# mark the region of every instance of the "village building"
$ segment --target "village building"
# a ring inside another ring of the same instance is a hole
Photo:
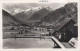
[[[61,42],[68,42],[72,37],[76,37],[77,39],[78,34],[77,29],[78,31],[78,28],[75,21],[70,18],[67,18],[65,19],[61,22],[56,25],[55,30],[54,36],[58,38]]]

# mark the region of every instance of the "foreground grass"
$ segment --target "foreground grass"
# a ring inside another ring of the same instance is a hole
[[[54,46],[54,44],[52,40],[50,39],[41,39],[41,40],[38,38],[33,39],[35,38],[18,38],[16,39],[12,38],[8,38],[10,39],[3,39],[3,48],[11,48],[12,49],[17,48],[15,49],[20,48],[53,48]]]

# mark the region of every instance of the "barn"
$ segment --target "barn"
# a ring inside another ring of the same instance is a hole
[[[54,32],[55,36],[56,37],[62,42],[67,42],[73,37],[77,38],[78,36],[78,27],[75,21],[70,18],[67,18],[62,21],[63,22],[57,23],[57,24],[55,28],[55,34]]]

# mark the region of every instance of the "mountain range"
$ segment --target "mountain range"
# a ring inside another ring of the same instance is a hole
[[[30,23],[35,22],[40,22],[42,19],[42,22],[54,24],[64,20],[65,18],[69,17],[76,21],[77,23],[77,3],[69,3],[67,4],[63,7],[59,8],[55,10],[52,9],[54,8],[46,7],[40,7],[42,6],[38,7],[30,8],[26,10],[17,9],[16,8],[12,14],[11,12],[11,14],[4,10],[2,10],[3,18],[3,23],[7,23],[5,24],[10,23],[23,23],[21,24],[25,23],[24,24],[28,23],[32,22]]]
[[[65,5],[65,6],[55,10],[56,11],[53,11],[48,14],[43,18],[43,22],[55,24],[55,23],[63,21],[65,18],[71,18],[76,21],[77,21],[77,3],[69,3]]]

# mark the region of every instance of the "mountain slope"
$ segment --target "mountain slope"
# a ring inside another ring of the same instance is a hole
[[[58,9],[54,11],[53,11],[47,15],[43,18],[43,21],[49,23],[55,23],[59,17],[60,15],[64,15],[66,12],[64,8],[63,7]]]
[[[42,9],[34,13],[31,17],[31,18],[28,19],[28,22],[37,22],[42,20],[40,19],[43,19],[47,14],[51,12],[51,8],[47,7],[48,8],[43,7]]]
[[[24,10],[20,9],[15,9],[13,13],[13,14],[15,17],[15,18],[24,23],[27,23],[27,20],[36,12],[37,12],[42,9],[41,5],[40,7],[32,7],[28,9]]]
[[[2,16],[3,22],[3,24],[11,24],[18,23],[20,22],[16,19],[14,17],[4,10],[2,10],[2,14],[3,18]]]
[[[28,18],[29,18],[37,11],[32,10],[26,11],[27,10],[23,11],[14,15],[15,17],[15,18],[24,23],[27,23]]]
[[[54,24],[64,20],[64,19],[68,17],[73,18],[71,19],[77,20],[77,4],[75,3],[69,3],[65,5],[65,6],[55,10],[56,11],[53,11],[47,15],[43,18],[43,22],[47,23],[51,23]],[[75,18],[76,19],[74,19],[74,18]]]

